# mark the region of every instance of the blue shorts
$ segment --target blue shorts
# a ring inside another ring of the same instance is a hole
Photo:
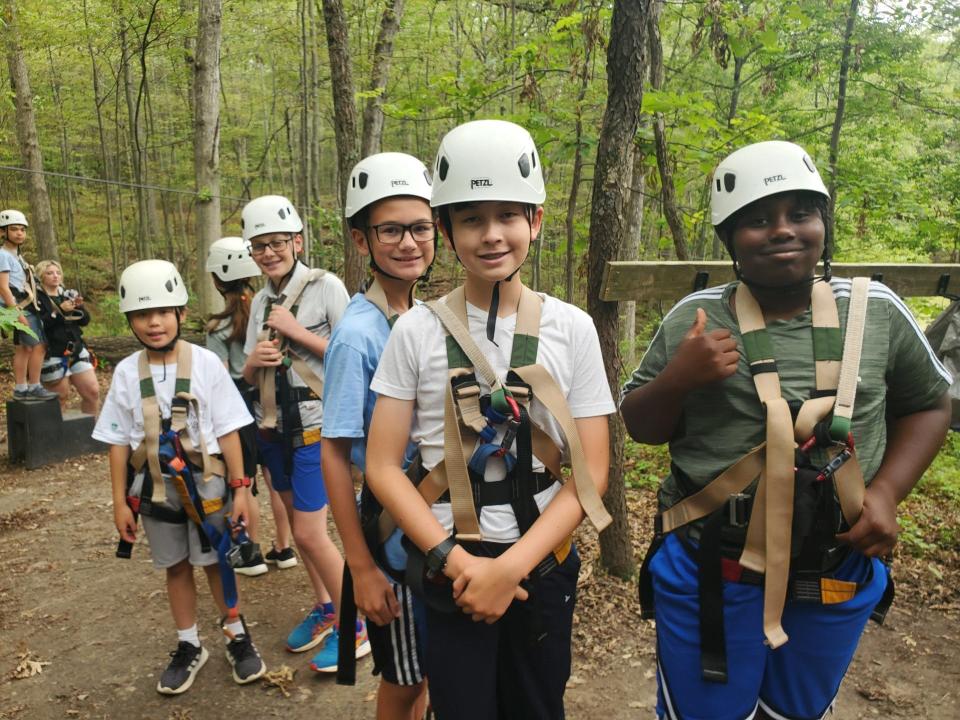
[[[258,435],[256,440],[262,464],[268,468],[273,488],[279,492],[293,491],[293,507],[297,510],[305,512],[319,511],[329,504],[322,476],[320,441],[293,450],[292,472],[288,475],[284,469],[284,443],[265,440]]]
[[[847,602],[829,605],[787,600],[781,623],[790,640],[775,651],[763,644],[763,587],[723,581],[724,620],[728,663],[728,683],[705,682],[701,676],[697,563],[676,535],[669,535],[650,563],[654,589],[658,652],[658,718],[736,720],[752,718],[759,704],[770,717],[787,720],[822,718],[831,708],[870,614],[883,595],[889,574],[883,562],[852,552],[835,574],[836,578],[865,584],[855,596]]]

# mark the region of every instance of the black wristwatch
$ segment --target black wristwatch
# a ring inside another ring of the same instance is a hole
[[[455,537],[451,535],[426,553],[426,560],[425,562],[427,579],[432,580],[442,574],[447,563],[448,555],[457,544]]]

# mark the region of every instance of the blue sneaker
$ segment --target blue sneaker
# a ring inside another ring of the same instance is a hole
[[[334,630],[336,616],[332,614],[324,614],[322,607],[314,607],[307,615],[304,620],[293,629],[287,639],[287,650],[296,653],[303,652],[314,647],[324,640]]]
[[[336,673],[338,664],[339,640],[339,629],[334,629],[327,639],[322,648],[311,661],[310,666],[313,671],[320,673]],[[360,630],[356,632],[355,640],[356,644],[356,658],[359,659],[371,653],[371,647],[367,635],[366,625],[363,623]]]

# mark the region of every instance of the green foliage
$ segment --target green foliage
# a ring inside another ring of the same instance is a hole
[[[20,309],[15,307],[0,307],[0,330],[9,335],[14,330],[20,330],[35,338],[37,336],[32,329],[18,320],[21,315]]]

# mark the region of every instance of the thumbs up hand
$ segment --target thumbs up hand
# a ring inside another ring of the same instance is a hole
[[[695,319],[664,371],[684,391],[689,391],[714,382],[721,381],[735,373],[739,362],[739,355],[736,342],[728,329],[716,329],[706,332],[707,315],[702,308],[697,308]]]

